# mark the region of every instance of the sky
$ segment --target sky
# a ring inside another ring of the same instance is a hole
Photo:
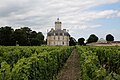
[[[55,26],[54,22],[59,18],[62,23],[62,29],[66,29],[69,30],[70,35],[73,37],[77,40],[77,39],[82,37],[86,39],[91,35],[89,34],[94,34],[100,38],[105,38],[107,34],[112,34],[115,38],[116,41],[120,40],[120,0],[0,0],[0,26],[2,27],[6,26],[10,26],[15,29],[22,27],[29,27],[33,30],[37,31],[38,32],[42,32],[46,37],[47,31],[48,30],[49,30]]]

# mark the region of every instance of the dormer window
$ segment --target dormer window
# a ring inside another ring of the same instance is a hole
[[[56,37],[58,34],[59,33],[55,33]]]
[[[60,33],[60,36],[62,36],[62,33]]]

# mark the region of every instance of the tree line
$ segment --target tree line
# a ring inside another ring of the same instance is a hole
[[[100,39],[94,34],[91,34],[87,40],[86,41],[85,43],[85,38],[79,38],[77,42],[75,39],[76,38],[70,37],[70,46],[74,46],[78,44],[79,45],[86,46],[84,45],[91,43],[96,42]],[[110,42],[108,41],[114,41],[114,36],[110,34],[109,34],[107,35],[106,36],[106,41]]]
[[[44,41],[44,36],[42,32],[38,32],[31,30],[32,29],[28,27],[24,27],[17,29],[14,30],[13,28],[9,26],[4,26],[6,27],[1,27],[0,30],[0,45],[3,46],[17,46],[15,45],[24,46],[39,46],[43,44],[46,44],[46,41]],[[96,42],[97,42],[99,38],[94,34],[91,34],[87,40],[86,39],[86,43],[85,44],[85,39],[83,38],[79,38],[77,42],[76,39],[72,37],[70,37],[69,45],[71,46],[78,45],[76,44],[81,45],[85,45],[89,43]],[[106,35],[106,41],[114,41],[114,38],[111,34],[107,34],[109,35]]]
[[[42,32],[39,32],[33,31],[28,27],[23,27],[19,29],[15,29],[15,31],[12,27],[8,26],[4,26],[6,27],[1,27],[0,30],[0,45],[5,46],[14,46],[18,45],[23,46],[37,46],[41,45],[45,42],[44,39],[44,34],[43,36]]]

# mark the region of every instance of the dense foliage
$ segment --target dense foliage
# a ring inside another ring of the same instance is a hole
[[[72,48],[73,47],[22,47],[18,46],[16,47],[0,47],[0,80],[50,80],[54,78],[57,74],[60,69],[66,61],[70,54],[71,54]]]
[[[98,37],[94,34],[91,34],[87,40],[87,43],[97,42],[98,41]]]
[[[76,39],[72,37],[70,37],[69,46],[75,46],[77,43]]]
[[[119,80],[120,78],[120,47],[77,47],[78,52],[80,55],[80,62],[81,74],[82,80]]]
[[[36,31],[32,31],[30,28],[26,27],[25,27],[18,29],[14,29],[16,30],[12,29],[12,27],[7,26],[5,27],[1,27],[0,30],[0,45],[3,46],[15,46],[16,44],[22,46],[38,46],[44,43],[44,34],[43,36],[42,32],[38,32],[38,34]]]
[[[49,47],[45,46],[39,47],[25,47],[21,46],[13,47],[7,47],[1,46],[0,49],[0,80],[53,80],[56,76],[70,55],[73,49],[73,47]],[[120,78],[120,47],[96,47],[84,46],[82,47],[76,46],[78,53],[80,56],[80,66],[81,76],[82,80],[119,80]]]
[[[78,44],[81,45],[85,45],[84,41],[86,40],[83,38],[79,38],[78,40]]]
[[[114,39],[113,35],[109,34],[106,36],[106,40],[109,41],[114,41]]]

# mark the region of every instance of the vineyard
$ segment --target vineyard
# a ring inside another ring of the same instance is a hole
[[[54,78],[57,74],[60,69],[64,64],[71,53],[72,49],[72,47],[21,47],[17,46],[19,47],[0,47],[0,61],[1,65],[0,70],[0,80],[53,80]]]
[[[120,80],[120,47],[84,47],[80,48],[82,47],[77,47],[78,52],[80,56],[80,66],[81,76],[82,80]]]
[[[66,65],[66,69],[68,68],[77,70],[78,71],[74,71],[72,70],[74,73],[74,75],[78,73],[76,73],[75,72],[79,71],[80,73],[80,74],[76,76],[81,80],[120,80],[120,47],[92,47],[88,46],[82,47],[78,46],[74,47],[50,47],[46,46],[36,47],[29,47],[17,46],[13,47],[7,46],[9,47],[1,46],[0,49],[0,80],[55,80],[58,74],[62,69],[65,64],[65,63],[70,62],[68,63],[70,64]],[[69,73],[65,74],[64,72],[64,75],[69,75]],[[78,69],[76,69],[76,66],[77,63]],[[64,78],[59,77],[62,79]],[[77,62],[78,62],[79,62],[78,65]]]

